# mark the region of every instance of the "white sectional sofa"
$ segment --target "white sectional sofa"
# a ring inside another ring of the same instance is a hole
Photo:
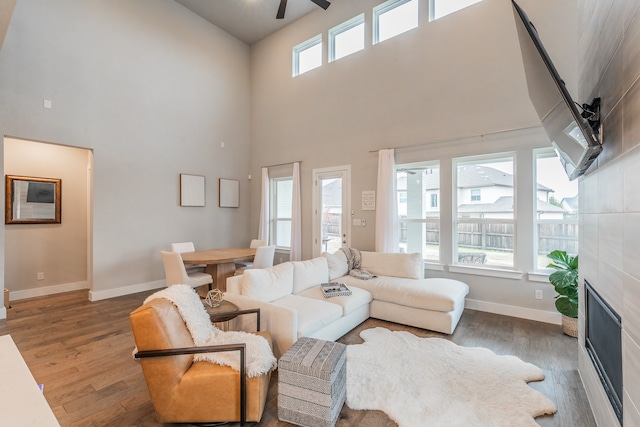
[[[469,289],[466,284],[455,280],[436,278],[423,279],[422,261],[419,254],[402,254],[363,252],[361,267],[378,276],[367,281],[349,276],[346,255],[339,251],[331,255],[327,254],[307,261],[286,262],[267,269],[246,270],[242,276],[235,276],[227,279],[227,290],[224,298],[235,304],[241,309],[261,308],[261,329],[270,331],[274,342],[274,353],[278,357],[286,352],[300,337],[305,336],[327,340],[336,340],[370,317],[381,319],[450,334],[454,331],[464,309],[464,301]],[[334,281],[346,283],[353,295],[328,298],[324,298],[319,283]],[[241,315],[237,328],[249,330],[256,321]]]

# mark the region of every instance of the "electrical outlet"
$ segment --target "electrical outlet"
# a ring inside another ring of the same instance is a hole
[[[539,299],[539,300],[543,299],[543,291],[541,290],[535,290],[535,299]]]
[[[38,272],[37,275],[37,280],[44,280],[44,272]]]

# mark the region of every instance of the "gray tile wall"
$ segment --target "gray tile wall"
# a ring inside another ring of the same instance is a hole
[[[602,97],[602,134],[604,151],[580,182],[580,276],[587,279],[622,317],[623,326],[624,426],[640,426],[640,309],[640,20],[640,0],[578,0],[580,38],[579,43],[579,86],[581,92],[575,101],[584,103],[597,96]],[[580,373],[599,426],[614,426],[618,423],[583,346],[584,311],[581,297],[580,324]]]

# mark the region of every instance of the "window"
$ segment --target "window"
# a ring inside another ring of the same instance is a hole
[[[538,271],[544,270],[550,261],[546,255],[554,250],[563,250],[572,255],[578,255],[578,181],[569,181],[559,159],[553,150],[545,149],[535,151],[535,192],[536,196],[535,213],[535,231],[537,246],[535,253],[536,259],[534,265]]]
[[[364,13],[352,19],[329,30],[329,62],[342,58],[360,50],[364,49]]]
[[[322,35],[320,34],[298,45],[293,48],[293,61],[292,59],[293,68],[292,72],[294,77],[318,67],[322,65]]]
[[[291,236],[292,207],[293,193],[293,180],[290,176],[285,178],[277,178],[271,180],[271,228],[272,244],[274,244],[279,248],[290,248]]]
[[[396,177],[396,184],[398,195],[398,217],[400,225],[400,252],[413,253],[420,252],[424,260],[437,263],[440,259],[440,214],[437,202],[440,189],[439,163],[435,163],[407,165],[397,168]]]
[[[454,162],[456,173],[455,211],[454,246],[457,257],[453,258],[456,264],[480,264],[502,268],[514,268],[515,234],[516,226],[513,155],[493,158],[485,157],[481,159],[473,158],[456,159]],[[480,191],[484,199],[480,202]]]
[[[376,44],[417,27],[419,14],[418,11],[418,0],[388,0],[373,9],[373,43]]]
[[[433,21],[447,15],[460,10],[474,4],[482,0],[429,0],[429,20]]]

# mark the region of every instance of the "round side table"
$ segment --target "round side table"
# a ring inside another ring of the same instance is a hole
[[[224,323],[224,327],[223,330],[228,330],[228,321],[233,319],[237,317],[239,309],[236,305],[224,299],[219,306],[215,307],[210,307],[208,304],[204,303],[203,304],[213,323]]]

